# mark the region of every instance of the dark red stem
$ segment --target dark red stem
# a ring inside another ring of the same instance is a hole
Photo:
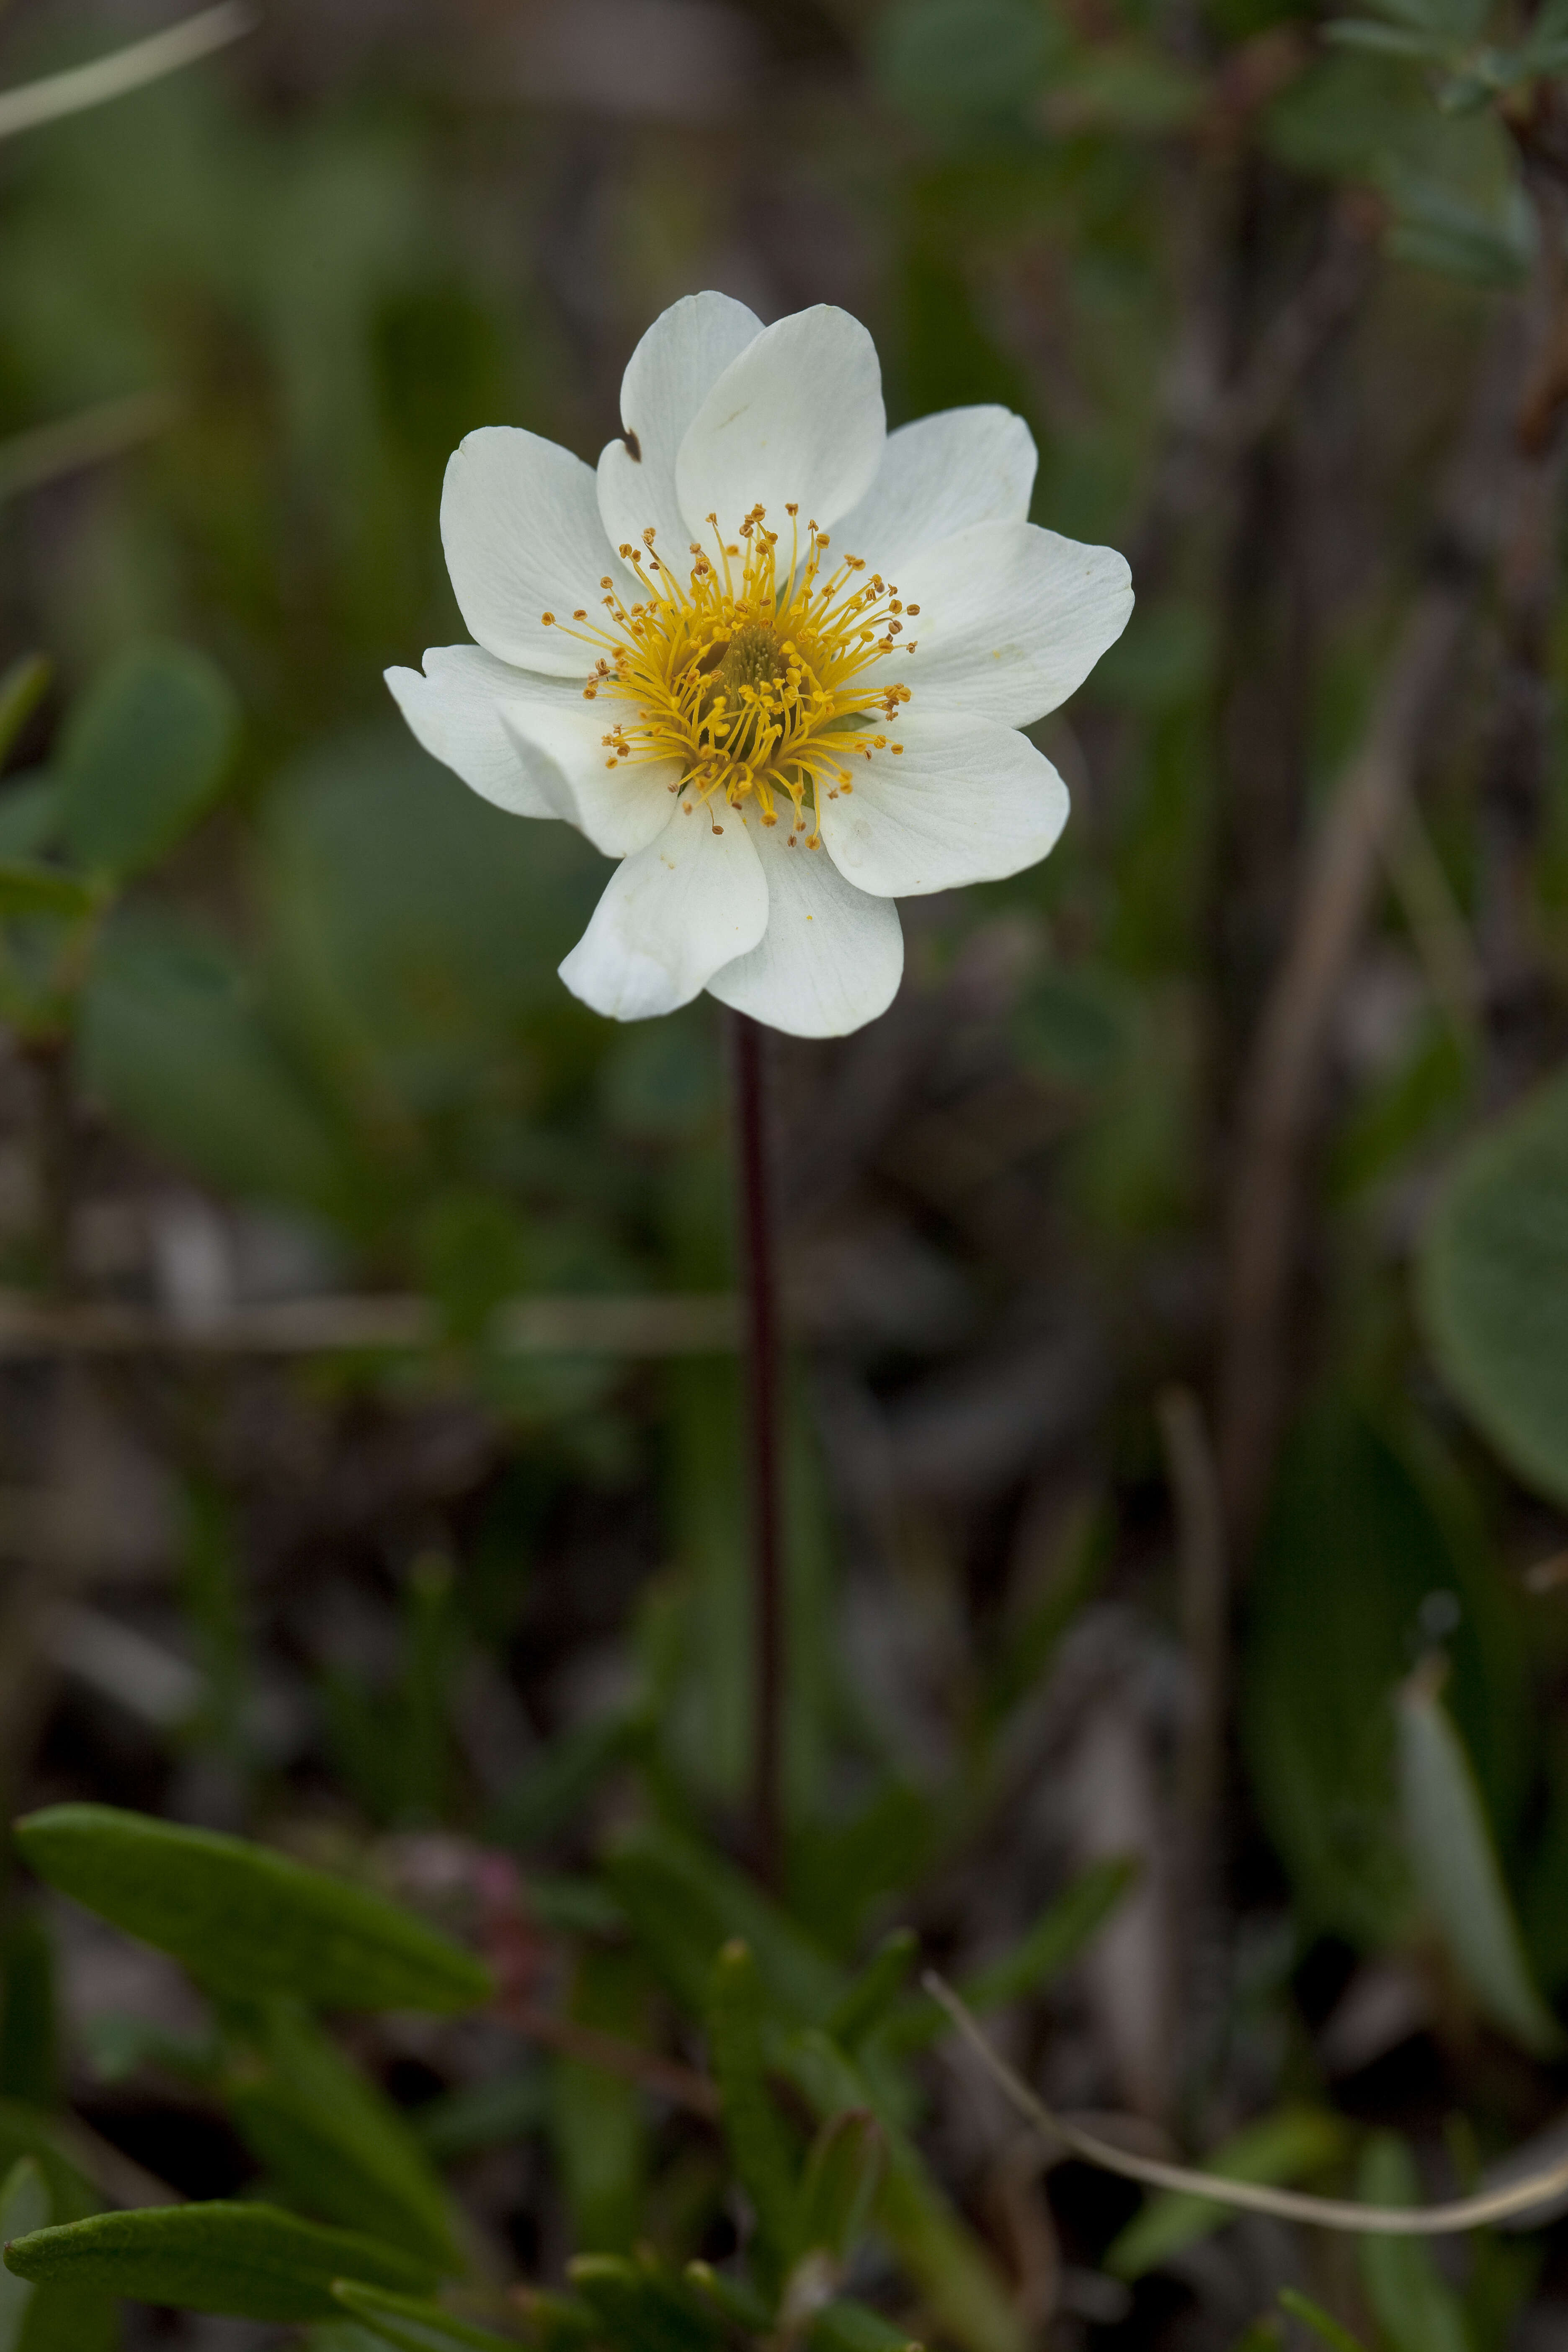
[[[783,1749],[785,1639],[779,1457],[780,1430],[777,1301],[765,1100],[764,1034],[746,1014],[733,1014],[736,1156],[752,1481],[752,1546],[754,1677],[753,1694],[752,1830],[756,1865],[764,1884],[778,1888],[783,1866]]]

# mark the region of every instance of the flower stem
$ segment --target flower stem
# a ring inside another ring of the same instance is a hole
[[[749,1016],[732,1015],[736,1158],[751,1452],[752,1624],[754,1669],[752,1831],[756,1867],[765,1885],[778,1888],[783,1864],[783,1752],[785,1633],[781,1517],[777,1297],[767,1141],[763,1031]]]

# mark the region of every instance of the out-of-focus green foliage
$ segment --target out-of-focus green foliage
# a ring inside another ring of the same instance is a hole
[[[1428,1232],[1423,1266],[1424,1304],[1440,1365],[1455,1391],[1520,1475],[1557,1500],[1568,1499],[1568,1087],[1560,1079],[1475,1141],[1453,1168]]]

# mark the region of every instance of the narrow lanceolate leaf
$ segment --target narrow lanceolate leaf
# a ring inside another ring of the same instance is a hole
[[[50,667],[45,656],[35,655],[21,656],[0,674],[0,760],[4,759],[49,685]]]
[[[1334,2352],[1364,2352],[1360,2341],[1322,2308],[1299,2291],[1288,2287],[1280,2290],[1279,2302],[1284,2310],[1298,2319]]]
[[[765,2079],[763,2043],[763,1994],[756,1963],[748,1946],[738,1939],[726,1944],[714,1965],[707,2010],[711,2065],[720,2089],[723,2126],[737,2172],[753,2209],[763,2250],[775,2266],[789,2246],[796,2209],[795,2164],[791,2144]]]
[[[645,2252],[633,2261],[612,2255],[586,2255],[576,2258],[568,2268],[574,2293],[592,2315],[598,2342],[616,2347],[616,2352],[721,2352],[729,2333],[712,2303],[685,2277],[667,2271],[655,2256]]]
[[[1413,2237],[1363,2237],[1358,2242],[1362,2278],[1381,2336],[1393,2352],[1472,2352],[1458,2298],[1437,2270],[1428,2243]],[[1419,2184],[1411,2155],[1404,2142],[1390,2134],[1380,2134],[1368,2144],[1359,2170],[1358,2193],[1365,2203],[1382,2206],[1414,2205],[1420,2201]]]
[[[14,2165],[0,2184],[0,2243],[38,2230],[47,2225],[51,2214],[48,2191],[36,2161],[26,2157]],[[0,2273],[0,2352],[16,2352],[30,2301],[36,2292],[31,2284],[13,2273]]]
[[[237,705],[226,679],[203,655],[179,645],[149,645],[128,653],[111,665],[71,714],[57,764],[64,790],[63,826],[67,848],[82,866],[121,879],[142,872],[167,854],[205,810],[220,786],[237,730]]]
[[[146,2303],[278,2323],[293,2323],[340,2315],[332,2283],[349,2277],[405,2291],[427,2292],[436,2283],[432,2268],[374,2241],[318,2225],[265,2204],[216,2201],[103,2214],[21,2237],[5,2248],[6,2269],[41,2286],[86,2287]]]
[[[69,919],[89,915],[100,903],[100,894],[90,883],[63,869],[19,858],[0,860],[0,917],[53,916]]]
[[[251,2001],[268,1994],[290,1994],[317,2006],[369,2011],[405,2007],[448,2012],[481,2004],[491,1993],[489,1974],[475,1958],[403,1910],[372,1892],[307,1868],[280,1854],[230,1836],[180,1827],[105,1805],[70,1804],[44,1809],[16,1824],[16,1842],[30,1867],[59,1889],[127,1932],[174,1955],[207,1988]]]
[[[242,2137],[289,2201],[314,2217],[390,2242],[454,2274],[463,2267],[453,2235],[451,2212],[441,2179],[394,2104],[345,2059],[313,2022],[290,2006],[277,2004],[255,2043],[236,2053],[221,2090]]]
[[[1344,2151],[1345,2129],[1340,2119],[1322,2108],[1290,2107],[1258,2119],[1221,2147],[1203,2168],[1224,2179],[1288,2185],[1321,2171]],[[1107,2270],[1127,2281],[1138,2279],[1178,2251],[1234,2218],[1232,2210],[1192,2193],[1163,2192],[1153,2197],[1112,2243],[1104,2260]]]
[[[920,2352],[920,2347],[912,2344],[907,2330],[900,2327],[870,2306],[846,2297],[828,2303],[815,2314],[805,2337],[811,2352]]]
[[[830,2119],[820,2131],[809,2153],[800,2186],[792,2251],[797,2259],[823,2251],[839,2264],[846,2261],[868,2224],[887,2172],[887,2138],[879,2122],[867,2109],[848,2110]]]
[[[1138,1863],[1127,1857],[1112,1857],[1089,1866],[1040,1916],[1015,1948],[963,1989],[967,2005],[982,2013],[1034,1991],[1052,1979],[1077,1957],[1115,1909],[1137,1875]]]
[[[1439,1368],[1449,1385],[1517,1475],[1559,1503],[1568,1502],[1568,1076],[1560,1075],[1465,1148],[1444,1187],[1428,1226],[1421,1263],[1421,1302]]]
[[[338,2281],[332,2290],[339,2303],[380,2343],[391,2344],[397,2352],[516,2352],[517,2341],[458,2318],[430,2299],[409,2296],[374,2288],[356,2281]]]
[[[886,2018],[903,1989],[919,1951],[919,1939],[912,1929],[902,1927],[892,1931],[881,1943],[868,1964],[840,2000],[827,2021],[827,2031],[852,2053]]]
[[[1492,2022],[1538,2055],[1549,2055],[1563,2048],[1563,2035],[1531,1977],[1521,1937],[1468,1758],[1428,1673],[1423,1670],[1405,1681],[1397,1700],[1401,1811],[1415,1876],[1431,1917],[1479,2006]]]

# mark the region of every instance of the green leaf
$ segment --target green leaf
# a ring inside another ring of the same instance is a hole
[[[576,2242],[583,2251],[626,2252],[639,2236],[647,2160],[647,2103],[634,2084],[606,2069],[562,2054],[551,2066],[550,2124],[562,2184]],[[583,2024],[634,2043],[647,2040],[648,1979],[636,1953],[588,1947],[580,1953],[571,1996],[571,2015]]]
[[[419,2105],[405,2119],[428,2155],[438,2163],[518,2140],[537,2128],[545,2115],[545,2075],[538,2063],[532,2061],[513,2070],[491,2074]]]
[[[48,2224],[51,2210],[47,2189],[36,2160],[24,2157],[12,2167],[0,2184],[0,2244],[41,2229]],[[11,2272],[0,2273],[0,2352],[17,2352],[28,2307],[37,2291],[29,2283]]]
[[[887,2138],[877,2118],[867,2109],[849,2109],[832,2117],[821,2127],[808,2155],[798,2189],[791,2247],[797,2260],[826,2252],[840,2265],[847,2260],[866,2228],[886,2176],[888,2162]]]
[[[464,2268],[454,2237],[450,2207],[443,2184],[397,2108],[354,2068],[305,2015],[276,2003],[267,2019],[258,2047],[239,2053],[220,2088],[240,2135],[289,2201],[313,2216],[407,2248],[449,2274]]]
[[[46,1926],[34,1911],[15,1915],[0,1940],[0,2096],[43,2108],[52,2107],[58,2096],[58,2054],[53,1945]]]
[[[737,1938],[724,1945],[714,1965],[707,2008],[711,2067],[719,2088],[723,2126],[737,2174],[752,2203],[764,2255],[771,2266],[779,2264],[790,2245],[796,2204],[796,2165],[794,2151],[765,2079],[763,2039],[764,1996],[757,1964],[748,1946]]]
[[[725,1942],[738,1937],[748,1944],[771,2000],[793,2018],[815,2023],[831,2016],[845,1990],[845,1975],[744,1874],[691,1839],[658,1825],[647,1825],[623,1836],[609,1856],[605,1873],[648,1958],[689,2012],[700,2017],[705,2010],[715,1955]]]
[[[1360,2341],[1321,2307],[1295,2289],[1287,2287],[1280,2290],[1279,2299],[1282,2307],[1313,2332],[1333,2352],[1364,2352]]]
[[[872,1958],[828,2017],[826,2031],[851,2053],[868,2038],[887,2017],[902,1990],[920,1949],[919,1937],[911,1928],[897,1928],[883,1939]]]
[[[983,123],[1016,112],[1042,79],[1051,54],[1051,28],[1043,12],[1025,0],[905,0],[905,5],[881,13],[875,21],[871,62],[883,92],[893,106],[919,122],[935,127],[955,121]]]
[[[323,2007],[366,2011],[405,2007],[447,2012],[478,2006],[490,1998],[490,1978],[478,1960],[384,1897],[236,1838],[168,1824],[136,1813],[95,1804],[64,1804],[33,1813],[16,1825],[16,1842],[30,1867],[54,1885],[128,1932],[171,1953],[207,1987],[249,2001],[270,1993],[291,1995]]]
[[[1114,1911],[1139,1874],[1136,1859],[1114,1856],[1091,1865],[1045,1911],[1013,1949],[963,1987],[963,1997],[973,2010],[982,2014],[1033,1992],[1057,1977],[1081,1951]]]
[[[397,2352],[516,2352],[517,2338],[504,2336],[456,2317],[430,2300],[380,2291],[355,2281],[337,2281],[332,2290],[338,2301],[377,2338],[394,2346]]]
[[[601,1781],[647,1739],[645,1717],[636,1710],[609,1712],[574,1726],[550,1743],[524,1769],[497,1800],[487,1822],[487,1834],[492,1841],[528,1851],[548,1840],[575,1812],[585,1805]]]
[[[1306,1415],[1286,1449],[1253,1577],[1242,1701],[1243,1727],[1261,1814],[1293,1879],[1308,1927],[1326,1927],[1370,1946],[1404,1932],[1415,1893],[1398,1811],[1393,1695],[1436,1621],[1448,1633],[1455,1668],[1454,1706],[1490,1801],[1506,1819],[1521,1787],[1518,1734],[1528,1718],[1521,1658],[1507,1591],[1472,1523],[1468,1497],[1449,1471],[1440,1477],[1409,1433],[1395,1438],[1343,1399],[1331,1398]]]
[[[1429,2246],[1418,2237],[1367,2236],[1358,2240],[1359,2263],[1367,2298],[1381,2331],[1394,2352],[1472,2352],[1458,2297],[1437,2272]],[[1405,2143],[1391,2134],[1379,2134],[1368,2142],[1358,2177],[1358,2192],[1364,2203],[1405,2207],[1418,2202],[1419,2187],[1414,2162]]]
[[[1324,2169],[1343,2153],[1347,2133],[1340,2119],[1322,2108],[1284,2107],[1238,2132],[1204,2162],[1202,2168],[1224,2179],[1268,2184],[1292,2183]],[[1110,2273],[1131,2283],[1157,2267],[1175,2252],[1234,2219],[1233,2210],[1192,2193],[1168,2191],[1153,2196],[1113,2242],[1103,2260]]]
[[[216,2201],[110,2213],[35,2232],[6,2246],[4,2262],[10,2271],[38,2284],[89,2288],[152,2304],[281,2323],[331,2317],[340,2309],[331,2294],[332,2282],[346,2277],[421,2293],[436,2284],[431,2268],[374,2241],[319,2225],[265,2204]]]
[[[631,2262],[616,2256],[590,2254],[576,2258],[568,2267],[572,2286],[598,2324],[597,2332],[620,2352],[719,2352],[727,2333],[713,2304],[685,2278],[671,2275],[650,2255]]]
[[[1025,2335],[1008,2288],[987,2251],[948,2201],[914,2147],[883,2114],[880,2118],[889,2135],[889,2166],[877,2203],[876,2221],[942,2334],[968,2352],[1024,2352]],[[825,2121],[846,2109],[874,2105],[860,2071],[821,2028],[808,2028],[789,2038],[780,2052],[781,2063],[811,2108]]]
[[[0,674],[0,762],[4,761],[20,732],[47,691],[52,672],[47,657],[35,655],[21,656]]]
[[[57,835],[62,796],[58,778],[40,769],[7,780],[0,792],[0,859],[32,860],[51,847]]]
[[[1433,1920],[1477,2002],[1490,2021],[1540,2057],[1555,2054],[1563,2047],[1563,2035],[1532,1980],[1470,1764],[1429,1674],[1423,1670],[1406,1680],[1397,1698],[1402,1816],[1418,1885]]]
[[[1428,1226],[1420,1265],[1420,1296],[1426,1323],[1443,1377],[1516,1474],[1560,1504],[1568,1504],[1568,1078],[1565,1073],[1489,1129],[1460,1156],[1447,1181]]]
[[[100,903],[100,893],[91,882],[60,868],[19,858],[0,859],[0,917],[55,916],[73,919],[89,915]]]
[[[265,1198],[348,1222],[352,1215],[353,1169],[345,1170],[342,1137],[328,1110],[320,1106],[266,1021],[244,969],[230,951],[188,925],[163,917],[116,922],[93,962],[83,1007],[83,1066],[87,1085],[135,1133],[213,1183],[247,1199]]]
[[[868,2305],[852,2299],[839,2298],[826,2304],[815,2314],[805,2334],[812,2352],[918,2352],[907,2332]]]
[[[46,2111],[11,2099],[0,2099],[0,2171],[5,2171],[22,2156],[36,2158],[49,2191],[52,2215],[62,2221],[82,2218],[100,2210],[102,2200],[63,2147],[58,2118]]]
[[[182,837],[216,794],[237,733],[237,706],[226,680],[203,655],[178,645],[152,644],[123,655],[105,671],[70,715],[56,765],[63,788],[63,831],[68,850],[83,866],[123,880],[158,862]]]

